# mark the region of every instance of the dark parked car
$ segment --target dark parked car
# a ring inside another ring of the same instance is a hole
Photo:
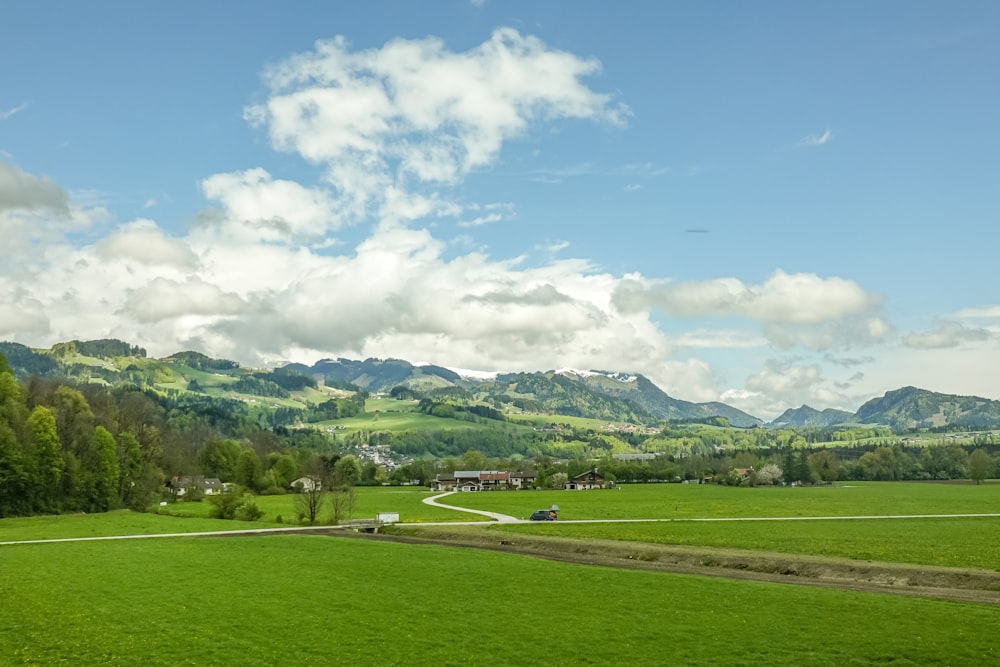
[[[543,509],[534,511],[529,518],[532,521],[553,521],[557,520],[557,510],[547,509],[549,510]]]

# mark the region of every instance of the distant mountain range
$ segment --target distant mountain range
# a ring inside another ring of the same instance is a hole
[[[399,359],[369,359],[362,361],[339,358],[321,360],[312,365],[288,364],[281,367],[283,373],[300,374],[334,387],[363,389],[371,393],[405,390],[437,400],[460,399],[498,407],[511,404],[523,410],[614,421],[654,424],[661,421],[709,421],[721,417],[735,427],[830,427],[839,424],[882,424],[899,431],[952,426],[985,428],[1000,427],[1000,401],[943,394],[907,386],[866,402],[854,413],[836,409],[817,410],[806,405],[788,410],[769,423],[727,404],[717,402],[695,403],[671,397],[643,375],[611,371],[566,369],[473,377],[441,366],[413,364]],[[197,376],[204,383],[222,375],[237,377],[258,375],[262,372],[240,367],[235,361],[212,359],[198,352],[182,351],[160,360],[147,359],[145,349],[115,340],[61,342],[48,350],[34,350],[18,343],[0,342],[0,349],[18,376],[59,376],[92,381],[96,378],[109,384],[147,381],[151,385],[163,385],[165,377],[177,392],[187,387],[179,379]]]

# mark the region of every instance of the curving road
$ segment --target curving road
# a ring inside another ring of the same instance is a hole
[[[455,491],[443,493],[423,499],[422,502],[426,505],[452,510],[476,514],[488,517],[501,523],[521,523],[525,521],[512,516],[499,513],[460,507],[437,502],[438,499],[454,494]]]

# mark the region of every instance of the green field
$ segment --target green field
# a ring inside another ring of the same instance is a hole
[[[355,492],[355,503],[351,518],[362,519],[373,519],[380,512],[395,512],[400,514],[400,520],[404,522],[457,521],[470,520],[470,514],[437,508],[423,504],[422,499],[433,495],[424,487],[356,487]],[[259,496],[254,499],[257,505],[264,513],[261,520],[265,522],[276,522],[279,515],[285,523],[294,522],[296,515],[294,494]],[[208,499],[198,502],[180,502],[156,508],[159,513],[185,517],[208,517],[212,506]],[[325,521],[330,507],[328,503],[322,517]]]
[[[261,520],[254,522],[227,521],[208,518],[212,505],[207,499],[199,502],[181,502],[155,508],[160,513],[138,513],[125,510],[95,514],[81,514],[0,519],[0,542],[116,535],[178,533],[284,527],[295,525],[294,495],[289,495],[255,497],[255,503],[265,512]],[[432,494],[422,487],[360,487],[355,490],[356,500],[352,518],[371,519],[381,512],[395,512],[400,514],[401,521],[416,523],[432,521],[467,521],[472,515],[424,505],[420,500]],[[320,519],[327,522],[329,510],[328,504]],[[277,516],[282,516],[282,523],[277,522]]]
[[[219,665],[342,664],[455,665],[472,661],[525,665],[590,664],[863,665],[883,662],[904,665],[993,665],[1000,653],[1000,608],[886,595],[576,565],[492,552],[310,536],[226,537],[22,545],[0,549],[0,665]]]
[[[533,510],[557,504],[560,508],[560,519],[658,519],[732,517],[783,517],[1000,513],[1000,484],[873,483],[857,482],[829,486],[807,487],[731,487],[716,485],[655,484],[647,485],[622,485],[615,489],[580,491],[533,491],[454,494],[442,502],[527,518]]]
[[[752,550],[900,563],[1000,570],[1000,518],[977,518],[850,520],[719,522],[616,523],[578,524],[543,523],[531,525],[492,525],[490,531],[555,535],[577,539],[603,539]]]
[[[207,510],[202,516],[192,515],[189,519],[146,513],[138,513],[127,510],[117,510],[112,512],[93,514],[77,514],[57,516],[40,516],[0,519],[0,542],[73,538],[120,535],[140,535],[207,532],[213,531],[279,527],[281,525],[265,522],[227,521],[207,518]]]

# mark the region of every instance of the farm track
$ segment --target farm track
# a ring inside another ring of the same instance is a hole
[[[760,551],[656,544],[607,540],[589,540],[531,535],[503,535],[481,529],[458,530],[435,526],[418,527],[398,525],[381,534],[369,535],[345,531],[331,531],[323,534],[362,539],[373,539],[406,543],[473,548],[580,564],[674,573],[902,595],[933,599],[1000,605],[1000,572],[996,571],[855,560]]]

